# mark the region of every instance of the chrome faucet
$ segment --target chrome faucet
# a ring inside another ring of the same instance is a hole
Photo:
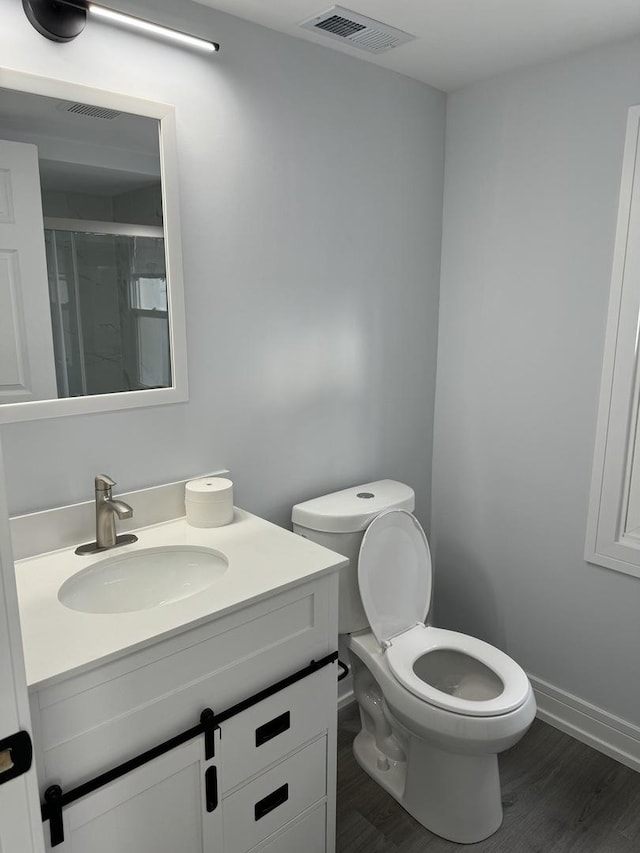
[[[116,483],[108,475],[100,474],[95,477],[96,539],[96,548],[105,549],[113,547],[117,544],[115,524],[115,516],[121,519],[130,518],[134,514],[131,506],[120,500],[112,499],[112,488]]]
[[[79,546],[76,550],[76,554],[84,554],[108,549],[137,541],[137,536],[129,534],[116,535],[115,520],[116,514],[120,519],[131,518],[133,514],[133,508],[125,502],[112,497],[112,488],[116,483],[108,475],[100,474],[95,477],[95,502],[96,536],[95,542]]]

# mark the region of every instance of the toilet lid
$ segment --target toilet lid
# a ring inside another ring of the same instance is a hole
[[[425,620],[430,605],[432,581],[432,565],[428,543],[421,525],[411,513],[402,509],[392,509],[377,516],[366,529],[360,549],[358,563],[358,583],[365,612],[375,638],[381,643]]]

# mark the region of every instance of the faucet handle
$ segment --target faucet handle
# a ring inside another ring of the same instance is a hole
[[[111,479],[108,475],[102,474],[98,474],[95,478],[95,491],[109,491],[117,483]]]

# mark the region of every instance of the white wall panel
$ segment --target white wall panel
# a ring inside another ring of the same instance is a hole
[[[545,681],[630,722],[640,723],[640,682],[634,677],[640,640],[640,580],[585,563],[583,557],[619,187],[628,107],[640,102],[640,45],[635,40],[536,68],[502,76],[451,95],[448,105],[445,202],[435,435],[432,538],[435,553],[436,617],[441,625],[474,633],[507,650],[524,668]]]

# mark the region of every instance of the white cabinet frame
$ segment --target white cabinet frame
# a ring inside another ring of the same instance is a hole
[[[634,473],[634,450],[638,428],[638,411],[640,400],[639,342],[640,332],[640,105],[629,109],[624,153],[606,335],[585,551],[585,559],[590,562],[631,575],[640,576],[640,531],[635,524],[630,528],[627,521],[631,502],[640,487],[640,471]]]

